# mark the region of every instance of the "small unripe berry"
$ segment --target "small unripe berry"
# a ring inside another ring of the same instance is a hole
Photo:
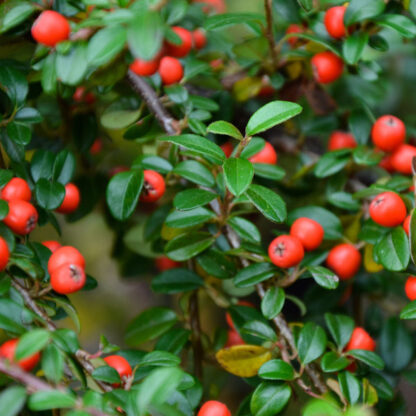
[[[304,217],[297,219],[292,225],[290,231],[290,235],[299,239],[303,246],[306,251],[314,250],[318,248],[322,242],[324,237],[324,229],[319,223],[312,219]]]
[[[72,183],[68,183],[65,187],[65,196],[62,204],[55,210],[60,213],[67,214],[74,212],[78,208],[80,201],[80,193],[78,187]]]
[[[163,176],[157,172],[152,170],[144,170],[144,181],[142,191],[140,196],[140,200],[144,202],[155,202],[160,199],[163,195],[165,191],[165,182]]]
[[[192,48],[193,40],[192,33],[188,30],[184,28],[176,26],[171,28],[175,33],[181,39],[181,43],[178,45],[168,42],[166,43],[167,49],[167,55],[172,56],[178,58],[184,57],[189,54]]]
[[[126,378],[131,376],[133,372],[131,367],[129,363],[124,357],[117,355],[110,355],[112,356],[105,357],[104,360],[107,364],[109,366],[115,369],[119,375],[123,382],[123,378]],[[118,386],[118,384],[114,384],[114,388]]]
[[[68,294],[76,292],[83,288],[85,284],[86,280],[86,276],[83,268],[76,264],[66,263],[54,269],[50,276],[50,282],[52,287],[55,292],[62,294]]]
[[[316,81],[324,84],[333,82],[339,78],[342,74],[343,70],[343,60],[333,53],[329,51],[325,51],[317,54],[312,57],[311,61],[312,67]]]
[[[334,38],[340,39],[346,35],[346,30],[343,19],[344,19],[344,15],[346,10],[346,6],[336,6],[327,10],[325,14],[324,21],[325,26],[329,34]]]
[[[1,191],[1,198],[7,201],[10,201],[15,199],[22,200],[29,202],[31,199],[31,190],[26,180],[16,177],[10,180],[3,188]]]
[[[412,175],[412,161],[415,156],[416,158],[416,147],[411,145],[405,144],[401,144],[394,152],[391,156],[391,164],[394,169],[395,170],[405,175]]]
[[[71,246],[62,246],[55,251],[50,257],[48,263],[48,271],[50,275],[57,269],[61,266],[67,264],[75,264],[79,266],[83,269],[85,268],[85,260],[81,253],[75,248]]]
[[[135,59],[133,63],[129,67],[131,71],[140,76],[150,76],[156,73],[159,67],[159,59],[154,59],[149,61],[145,61],[141,59]]]
[[[172,269],[181,267],[181,263],[175,261],[170,259],[166,256],[162,256],[155,259],[155,264],[157,269],[161,272]]]
[[[47,241],[43,241],[42,244],[45,246],[53,253],[62,246],[59,242],[51,240]]]
[[[29,372],[36,366],[40,359],[40,353],[38,352],[28,357],[21,360],[15,361],[15,355],[19,339],[12,339],[7,341],[0,346],[0,356],[7,359],[12,363],[16,364],[23,370]]]
[[[8,202],[9,206],[9,211],[7,215],[3,220],[6,225],[14,232],[21,235],[26,235],[30,233],[35,227],[37,223],[38,219],[38,214],[35,207],[30,203],[26,201],[20,200],[12,200]]]
[[[204,30],[198,28],[192,32],[193,42],[195,48],[199,50],[200,49],[204,48],[207,42],[206,35]]]
[[[369,211],[371,219],[378,224],[385,227],[394,227],[400,225],[404,221],[407,214],[406,206],[400,196],[393,192],[388,191],[380,194],[374,198],[369,207]]]
[[[215,401],[211,400],[213,401],[208,401],[203,404],[198,413],[197,416],[231,416],[231,412],[229,410],[226,405],[218,401]]]
[[[65,17],[56,11],[47,10],[42,12],[33,24],[31,30],[32,36],[37,42],[50,47],[54,47],[58,43],[68,39],[71,31],[70,25]]]
[[[403,226],[404,230],[408,236],[410,232],[410,227],[411,215],[408,215],[405,219],[403,223]]]
[[[351,133],[348,133],[340,131],[334,131],[330,136],[328,144],[328,150],[332,151],[337,150],[349,148],[353,148],[357,147],[357,144],[354,137]]]
[[[295,237],[288,235],[281,235],[273,240],[270,244],[268,249],[268,253],[272,263],[279,267],[284,268],[289,268],[294,266],[300,263],[304,256],[304,249],[299,239]]]
[[[372,127],[371,135],[374,145],[385,152],[389,152],[393,151],[401,145],[405,141],[406,133],[406,129],[404,123],[398,118],[394,116],[390,115],[384,115],[376,120]]]
[[[374,351],[376,347],[376,343],[368,333],[364,329],[360,327],[356,327],[353,331],[350,339],[345,349],[347,351],[358,349],[370,351]]]
[[[10,253],[8,245],[6,241],[1,237],[0,238],[0,271],[3,271],[6,267],[8,263],[10,255]]]
[[[331,249],[327,258],[326,263],[327,267],[331,269],[341,280],[346,280],[352,278],[358,271],[360,267],[361,263],[361,254],[353,245],[349,244],[341,244],[336,246]]]
[[[161,59],[158,72],[164,85],[170,85],[179,82],[183,77],[183,68],[181,63],[177,58],[166,56]]]
[[[405,284],[405,292],[407,297],[412,301],[416,300],[416,277],[414,276],[409,276]]]
[[[297,24],[290,24],[286,31],[286,34],[302,33],[304,32],[304,28],[301,26]],[[288,40],[289,45],[292,47],[294,47],[298,40],[298,38],[296,37],[290,37]]]
[[[261,150],[257,153],[249,158],[249,160],[253,163],[275,164],[277,163],[277,154],[274,148],[269,142],[265,142],[265,145],[262,150]]]

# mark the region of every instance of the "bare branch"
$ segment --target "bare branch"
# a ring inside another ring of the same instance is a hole
[[[266,17],[267,25],[266,32],[265,34],[269,44],[270,53],[273,64],[275,70],[278,66],[278,61],[276,53],[276,46],[274,36],[273,24],[272,5],[272,0],[264,0],[264,5]]]

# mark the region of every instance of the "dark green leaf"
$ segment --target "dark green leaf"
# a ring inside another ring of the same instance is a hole
[[[338,374],[338,379],[342,393],[349,403],[353,404],[357,403],[361,393],[361,388],[360,383],[357,378],[348,371],[345,371]]]
[[[256,263],[251,265],[240,270],[235,276],[233,280],[235,285],[242,288],[245,287],[249,287],[268,279],[272,277],[276,274],[277,270],[273,264],[269,263]]]
[[[340,150],[332,151],[325,154],[320,158],[314,169],[314,173],[318,178],[322,178],[330,176],[338,172],[343,169],[348,162],[350,158],[351,151],[348,149],[342,149]]]
[[[194,290],[200,287],[204,284],[203,280],[195,273],[187,269],[177,268],[168,270],[156,276],[152,281],[152,288],[155,292],[159,293],[174,294],[172,293],[184,292]]]
[[[50,335],[48,331],[43,329],[35,329],[31,331],[24,334],[19,340],[15,354],[15,358],[18,360],[28,357],[43,349],[50,340]]]
[[[254,174],[263,178],[279,181],[280,180],[285,176],[286,172],[280,167],[275,165],[263,163],[255,163],[253,164],[254,170]]]
[[[349,341],[351,337],[352,332],[354,328],[354,321],[350,317],[343,315],[338,315],[327,313],[325,315],[325,321],[328,328],[333,338],[341,351]]]
[[[186,210],[190,210],[207,204],[218,196],[212,192],[206,190],[200,189],[188,189],[177,194],[174,199],[173,203],[176,209],[185,211]]]
[[[173,228],[185,228],[201,224],[211,220],[215,217],[215,214],[211,211],[205,208],[201,207],[196,208],[184,211],[174,211],[168,215],[165,221],[166,225]]]
[[[262,365],[262,366],[259,370],[258,374],[262,379],[271,380],[293,380],[294,376],[294,371],[291,365],[280,359],[274,359],[269,361]]]
[[[0,65],[0,84],[14,105],[19,105],[23,103],[25,99],[28,92],[28,83],[25,76],[19,71],[8,65]]]
[[[240,330],[243,335],[247,334],[259,338],[264,341],[268,341],[275,342],[277,341],[277,337],[275,331],[267,324],[261,321],[255,321],[246,322]]]
[[[120,377],[118,372],[113,368],[107,365],[105,365],[94,369],[92,376],[94,379],[102,381],[107,383],[118,384],[120,383]]]
[[[28,403],[29,409],[35,411],[47,410],[56,409],[62,409],[71,408],[75,406],[76,402],[76,397],[72,393],[56,390],[45,390],[43,391],[39,391],[30,396]]]
[[[42,369],[47,379],[53,381],[51,382],[58,383],[61,379],[63,374],[64,362],[63,356],[60,350],[53,344],[49,344],[42,353],[42,364],[41,362]]]
[[[344,58],[347,63],[352,65],[357,63],[361,56],[368,41],[368,32],[357,32],[352,35],[348,37],[343,43],[343,54]]]
[[[357,22],[362,21],[366,19],[374,17],[380,14],[384,11],[385,5],[384,0],[370,0],[363,3],[361,0],[351,0],[348,6],[344,16],[344,21],[346,25],[350,25]]]
[[[77,85],[82,81],[88,69],[87,54],[87,46],[83,43],[74,43],[70,51],[65,54],[58,53],[56,59],[56,74],[59,80],[68,85]]]
[[[235,196],[241,195],[250,186],[254,173],[253,165],[248,160],[239,158],[228,158],[225,162],[223,167],[224,171],[224,175],[227,187]]]
[[[403,309],[400,314],[400,318],[403,319],[416,319],[416,300],[414,300],[406,305]]]
[[[232,124],[226,121],[217,121],[212,123],[207,127],[207,131],[215,134],[226,135],[234,138],[238,140],[242,140],[244,138],[243,137],[240,131]]]
[[[237,24],[244,24],[255,23],[261,25],[264,21],[264,16],[259,14],[251,13],[227,13],[225,14],[220,14],[211,16],[205,21],[204,28],[209,31],[212,30],[224,28],[224,27]]]
[[[215,239],[212,235],[208,233],[199,232],[197,233],[193,233],[180,235],[169,241],[165,248],[165,252],[168,256],[170,258],[176,261],[184,261],[189,259],[195,256],[203,251],[212,245]]]
[[[26,124],[16,122],[12,122],[7,124],[7,128],[6,128],[8,136],[12,140],[16,143],[24,146],[28,144],[31,140],[32,133],[30,127]]]
[[[311,274],[317,284],[327,289],[335,289],[338,287],[339,279],[332,271],[324,267],[320,266],[311,266],[307,268]]]
[[[285,407],[291,396],[291,389],[287,384],[279,383],[262,382],[258,385],[251,398],[250,405],[250,409],[253,416],[273,416],[280,412]]]
[[[51,182],[47,179],[41,178],[36,182],[35,189],[35,196],[38,203],[42,208],[49,210],[53,210],[59,207],[62,203],[64,199],[65,195],[65,187],[61,183],[55,182]]]
[[[140,362],[140,367],[147,366],[156,366],[171,367],[180,364],[180,358],[173,354],[165,351],[159,351],[155,350],[150,352],[151,353],[146,354]],[[188,333],[187,336],[188,338]]]
[[[199,185],[210,187],[215,187],[215,179],[210,170],[206,168],[203,164],[192,160],[186,160],[176,165],[173,171],[175,174],[179,175],[188,180]]]
[[[348,355],[353,357],[361,361],[366,364],[379,370],[382,370],[384,367],[384,363],[380,356],[375,353],[371,351],[357,349],[355,350],[350,350],[348,351]]]
[[[0,24],[0,33],[3,33],[25,21],[35,10],[35,6],[29,1],[20,1],[15,3],[9,2],[4,2],[5,6],[8,4],[13,6],[9,9],[8,9],[4,16],[1,17]]]
[[[223,252],[216,250],[208,250],[197,257],[197,262],[203,269],[207,273],[212,276],[216,277],[220,279],[230,279],[235,273],[235,264],[224,255]]]
[[[139,167],[143,169],[147,169],[154,170],[163,174],[170,172],[173,168],[169,161],[161,157],[153,155],[144,155],[135,160],[132,166],[132,169]]]
[[[75,157],[73,153],[67,150],[62,150],[64,151],[59,152],[56,157],[53,166],[53,178],[58,182],[65,185],[71,180],[74,173],[75,167],[76,166]]]
[[[266,318],[270,320],[276,317],[280,313],[283,308],[285,300],[285,293],[283,289],[279,287],[270,287],[266,292],[261,302],[261,310],[263,314]]]
[[[303,364],[307,364],[314,360],[323,354],[326,348],[327,338],[325,333],[323,329],[312,322],[307,322],[301,330],[297,344],[298,352],[300,358]]]
[[[374,252],[381,263],[387,270],[394,271],[400,271],[406,269],[409,262],[410,256],[408,237],[402,227],[396,227],[382,238],[374,247]]]
[[[416,25],[411,19],[406,16],[397,14],[387,14],[380,16],[376,19],[376,23],[382,26],[394,29],[396,31],[405,38],[412,39],[416,36]]]
[[[248,241],[255,243],[260,243],[261,239],[260,233],[257,227],[251,222],[242,217],[233,217],[228,220],[228,224],[233,228],[242,239]]]
[[[333,352],[329,352],[325,354],[324,354],[321,360],[321,367],[324,372],[336,372],[341,370],[348,366],[350,362],[347,358],[338,355],[337,353]]]

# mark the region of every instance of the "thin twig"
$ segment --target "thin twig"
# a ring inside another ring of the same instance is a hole
[[[196,290],[190,295],[189,304],[189,310],[191,331],[191,335],[193,351],[194,359],[194,371],[195,375],[198,379],[202,380],[203,376],[203,368],[202,364],[203,360],[203,350],[201,342],[201,334],[200,319],[199,308],[198,291]]]
[[[272,0],[264,0],[264,5],[266,17],[267,25],[265,34],[269,44],[270,53],[273,64],[273,68],[276,69],[278,66],[278,61],[276,51],[276,46],[274,36],[273,24],[272,5]]]

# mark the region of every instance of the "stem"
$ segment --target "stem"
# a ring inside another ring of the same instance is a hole
[[[203,359],[203,350],[201,342],[201,329],[200,324],[199,305],[198,292],[196,289],[191,295],[189,301],[189,309],[191,332],[192,343],[194,358],[194,371],[195,375],[198,379],[202,380],[203,376],[203,369],[202,365]]]
[[[273,64],[274,70],[278,65],[278,61],[276,53],[276,46],[274,36],[273,24],[272,5],[272,0],[264,0],[264,5],[266,17],[267,25],[265,34],[269,44],[270,53]]]

